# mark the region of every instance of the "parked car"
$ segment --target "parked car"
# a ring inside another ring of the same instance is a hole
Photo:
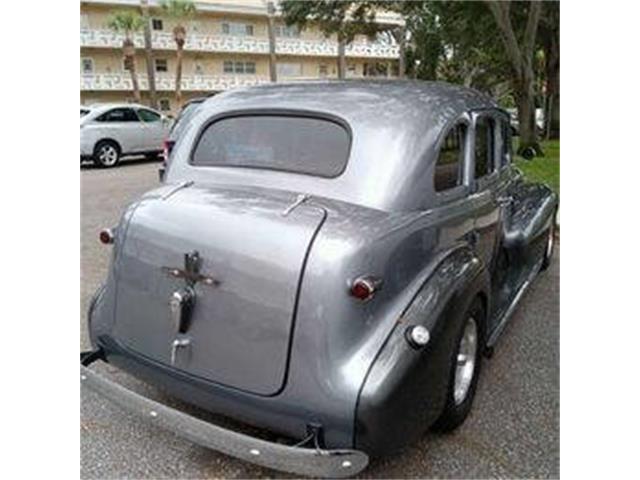
[[[90,112],[90,108],[85,106],[80,106],[80,116],[81,118],[86,115]]]
[[[176,145],[162,185],[129,206],[115,228],[101,231],[101,241],[115,248],[106,283],[93,297],[87,319],[93,350],[81,354],[81,381],[116,403],[201,445],[268,467],[317,477],[346,477],[365,469],[370,457],[395,453],[417,441],[429,427],[448,432],[462,423],[471,409],[484,355],[491,352],[520,298],[542,268],[548,267],[554,248],[554,218],[559,199],[547,186],[526,182],[512,164],[509,115],[478,91],[443,83],[353,81],[275,84],[228,91],[200,105]],[[181,400],[291,438],[290,446],[271,442],[213,425],[132,392],[87,367],[99,359],[160,387]]]
[[[162,143],[170,128],[170,121],[160,113],[150,108],[141,105],[124,103],[126,104],[106,104],[93,107],[85,116],[81,111],[80,127],[80,148],[81,160],[90,160],[102,167],[113,167],[117,165],[123,156],[143,154],[150,158],[156,158],[162,151]]]

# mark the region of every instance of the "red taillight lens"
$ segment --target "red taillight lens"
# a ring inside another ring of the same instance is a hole
[[[112,230],[110,229],[104,229],[100,231],[99,235],[99,239],[101,243],[106,244],[112,244],[114,241],[114,235]]]
[[[163,153],[165,161],[168,161],[175,142],[170,140],[165,140],[163,143]]]
[[[381,283],[381,281],[372,277],[359,277],[351,284],[350,294],[357,299],[362,301],[366,301],[372,298],[379,287]]]

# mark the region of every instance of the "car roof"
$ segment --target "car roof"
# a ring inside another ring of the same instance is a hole
[[[297,81],[284,83],[266,84],[227,91],[209,99],[204,103],[204,109],[208,105],[224,108],[289,108],[332,113],[345,119],[351,125],[363,122],[387,126],[394,125],[398,128],[406,128],[420,123],[420,128],[440,127],[466,111],[473,109],[497,107],[495,101],[487,95],[474,89],[442,82],[431,82],[404,80],[325,80],[323,81]]]
[[[284,114],[300,112],[323,116],[346,123],[351,131],[350,155],[345,171],[337,177],[329,179],[300,175],[296,176],[296,188],[309,194],[323,196],[384,210],[400,210],[417,208],[418,201],[428,203],[436,197],[430,181],[440,142],[449,127],[461,119],[468,120],[467,111],[498,107],[491,97],[476,90],[446,83],[403,80],[347,80],[343,81],[306,81],[270,84],[230,90],[206,100],[189,121],[189,127],[182,133],[183,147],[176,149],[175,161],[169,173],[173,181],[187,180],[196,177],[204,182],[266,186],[273,188],[292,188],[291,173],[225,168],[200,168],[190,165],[191,145],[196,142],[204,126],[216,118],[228,115],[261,113]]]
[[[84,108],[88,108],[92,111],[98,111],[102,112],[110,109],[117,108],[143,108],[155,111],[157,110],[145,105],[135,103],[117,102],[112,103],[105,103],[93,104],[88,107],[82,107]]]

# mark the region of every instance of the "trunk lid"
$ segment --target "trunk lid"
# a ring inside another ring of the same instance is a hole
[[[260,192],[237,189],[191,187],[178,190],[166,198],[144,200],[136,209],[131,219],[118,255],[116,272],[117,294],[114,336],[127,347],[154,360],[205,379],[262,395],[274,395],[284,384],[299,285],[308,249],[326,214],[320,209],[301,205],[287,213],[282,214],[296,199],[295,194],[266,190]],[[170,274],[172,270],[187,271],[184,255],[197,251],[199,258],[199,275],[216,280],[214,285],[201,280],[192,285],[195,300],[190,310],[188,328],[180,333],[171,314],[170,303],[173,294],[188,285],[184,277]],[[185,344],[174,348],[176,340]]]

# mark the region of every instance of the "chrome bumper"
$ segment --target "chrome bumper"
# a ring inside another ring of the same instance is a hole
[[[368,456],[364,452],[346,449],[336,450],[317,449],[283,445],[259,439],[219,427],[142,396],[91,371],[86,365],[101,358],[97,352],[81,353],[81,383],[126,410],[139,416],[153,424],[171,431],[197,444],[252,463],[273,469],[306,476],[340,478],[352,476],[363,470],[368,465]]]

